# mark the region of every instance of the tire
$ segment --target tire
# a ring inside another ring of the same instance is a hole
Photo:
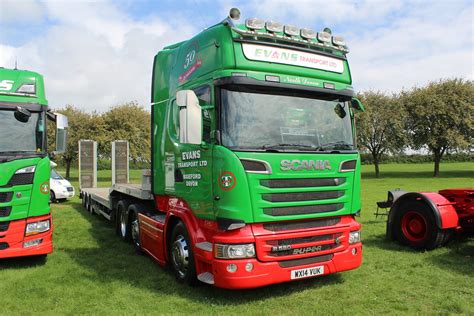
[[[140,207],[135,204],[131,204],[128,209],[128,216],[130,224],[130,229],[131,241],[134,247],[137,254],[141,254],[140,230],[140,229],[138,217],[139,209]]]
[[[84,194],[83,196],[84,202],[84,207],[87,212],[89,212],[89,198],[88,194]]]
[[[118,233],[121,239],[126,242],[131,242],[130,223],[128,219],[128,213],[127,211],[129,206],[129,202],[125,200],[120,200],[117,205],[117,211]]]
[[[173,229],[171,235],[168,246],[171,267],[178,282],[193,285],[197,282],[196,274],[196,270],[193,251],[190,239],[189,234],[183,222],[178,222]]]
[[[424,203],[419,201],[407,201],[399,206],[394,219],[394,230],[396,239],[402,244],[407,245],[418,250],[431,250],[441,246],[448,240],[450,231],[441,229],[437,225],[435,217],[430,207]]]
[[[95,214],[92,206],[92,200],[90,195],[88,195],[87,198],[87,211],[92,215],[94,215]]]
[[[54,191],[50,190],[50,201],[51,203],[55,203],[57,202]]]
[[[86,194],[84,193],[82,193],[82,205],[85,209],[86,207]]]

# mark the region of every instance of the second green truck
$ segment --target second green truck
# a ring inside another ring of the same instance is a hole
[[[178,280],[191,283],[197,280],[223,288],[250,288],[355,269],[360,266],[362,257],[361,226],[355,218],[361,210],[360,191],[360,161],[355,142],[354,114],[364,108],[354,97],[349,67],[346,57],[348,50],[342,38],[331,34],[329,29],[320,32],[249,18],[242,26],[234,24],[237,17],[235,9],[231,17],[203,31],[191,39],[165,48],[154,57],[152,85],[152,149],[151,188],[128,185],[116,185],[106,189],[83,189],[81,193],[85,206],[91,211],[102,214],[116,223],[117,231],[124,240],[131,240],[137,249],[147,253],[162,265],[170,264]]]

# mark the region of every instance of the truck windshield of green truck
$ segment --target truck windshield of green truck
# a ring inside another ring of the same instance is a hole
[[[222,133],[222,144],[232,149],[255,150],[277,149],[326,151],[330,150],[354,150],[353,135],[349,110],[349,101],[334,95],[328,95],[323,98],[309,98],[308,96],[276,94],[268,94],[254,91],[250,92],[234,91],[222,89],[221,94],[222,119],[221,123]]]
[[[27,122],[20,122],[15,116],[15,110],[0,110],[0,120],[3,124],[0,124],[0,133],[2,140],[0,143],[0,154],[3,155],[11,153],[20,154],[42,153],[44,149],[45,126],[45,112],[32,112]]]

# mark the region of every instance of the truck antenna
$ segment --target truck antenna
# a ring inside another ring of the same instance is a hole
[[[15,56],[15,65],[14,70],[15,70],[19,69],[17,67],[17,56]]]

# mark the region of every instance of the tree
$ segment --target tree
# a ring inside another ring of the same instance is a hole
[[[359,95],[359,98],[365,106],[365,112],[356,117],[356,122],[358,137],[358,145],[369,152],[372,156],[375,168],[375,174],[377,178],[380,176],[379,164],[383,155],[389,152],[401,151],[405,147],[406,141],[406,135],[403,124],[405,116],[405,112],[396,95],[388,96],[380,92],[367,91]]]
[[[134,102],[130,102],[114,107],[102,115],[105,128],[105,136],[99,146],[102,153],[107,157],[111,157],[111,141],[118,140],[127,140],[129,143],[131,161],[150,161],[151,147],[151,134],[150,130],[151,126],[151,116],[148,111]]]
[[[411,145],[414,149],[426,148],[432,153],[434,161],[434,177],[439,176],[439,167],[441,159],[447,150],[464,149],[468,147],[472,142],[474,138],[474,89],[473,82],[460,79],[448,79],[435,82],[430,82],[425,88],[415,88],[408,92],[403,93],[403,100],[404,106],[408,114],[407,127],[410,133]]]
[[[78,141],[82,139],[90,139],[100,141],[103,139],[105,129],[102,117],[96,113],[87,113],[71,105],[67,105],[64,109],[61,109],[54,111],[63,114],[67,116],[69,124],[67,140],[67,148],[66,152],[55,158],[58,159],[63,159],[66,169],[66,178],[69,179],[71,166],[73,162],[77,161],[78,157]],[[55,138],[50,136],[50,140]]]

